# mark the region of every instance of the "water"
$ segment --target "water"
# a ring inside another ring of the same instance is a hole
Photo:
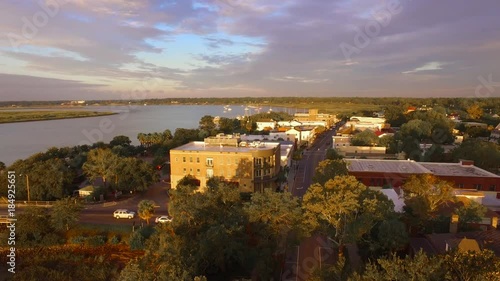
[[[19,159],[24,159],[37,152],[42,152],[51,147],[61,147],[95,143],[99,141],[108,142],[118,135],[124,135],[129,137],[135,145],[139,144],[137,137],[138,133],[144,133],[161,132],[169,128],[174,133],[176,128],[198,128],[200,118],[206,115],[234,118],[239,115],[256,114],[259,109],[236,105],[229,106],[230,111],[223,106],[209,105],[170,105],[168,106],[138,106],[134,107],[120,106],[102,106],[98,107],[88,106],[80,109],[95,111],[111,111],[119,113],[115,115],[84,118],[0,124],[0,161],[8,165]],[[270,107],[261,107],[260,112],[267,112]],[[273,111],[286,111],[286,109],[273,107]],[[290,114],[296,113],[294,110]]]

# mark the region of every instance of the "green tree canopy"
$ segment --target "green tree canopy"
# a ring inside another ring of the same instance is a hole
[[[87,156],[87,160],[82,168],[84,172],[89,178],[92,181],[98,178],[102,178],[105,187],[107,187],[107,183],[108,179],[112,179],[116,174],[116,167],[120,158],[109,149],[94,149],[89,152]]]
[[[83,205],[77,200],[73,198],[67,197],[55,202],[51,210],[50,217],[51,225],[57,230],[63,230],[67,231],[73,227],[77,224],[79,218],[80,212],[83,208]]]
[[[146,220],[147,224],[149,224],[149,220],[154,216],[155,210],[155,202],[151,200],[141,200],[138,205],[138,214],[141,219]]]
[[[368,129],[353,136],[351,140],[351,145],[356,146],[375,146],[379,143],[379,139],[376,134],[372,131]]]
[[[317,183],[323,185],[328,181],[335,178],[337,176],[342,176],[348,174],[347,163],[342,160],[325,160],[320,162],[316,168],[315,173],[312,180],[313,183]]]
[[[425,219],[433,215],[436,210],[444,203],[452,199],[453,184],[439,179],[433,175],[427,174],[422,175],[414,175],[410,176],[403,186],[404,198],[406,206],[411,210],[412,214],[424,219]]]
[[[322,185],[317,183],[310,186],[303,198],[303,207],[305,214],[306,221],[313,227],[322,229],[328,232],[338,244],[341,250],[344,242],[356,242],[364,235],[370,232],[376,224],[394,213],[394,204],[386,196],[379,192],[370,190],[352,176],[338,176]]]
[[[462,143],[459,147],[455,148],[452,152],[452,157],[455,162],[457,162],[462,159],[474,161],[474,165],[476,166],[494,173],[498,172],[500,168],[500,145],[495,143],[491,142],[482,141],[474,139],[468,139]]]

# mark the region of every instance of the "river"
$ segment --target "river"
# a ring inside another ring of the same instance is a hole
[[[138,133],[144,133],[161,132],[169,128],[174,133],[176,128],[197,128],[200,118],[206,115],[234,118],[239,115],[254,114],[258,112],[258,108],[235,105],[228,107],[220,105],[179,105],[151,106],[89,106],[76,108],[79,110],[106,111],[118,112],[116,115],[84,118],[26,122],[4,124],[0,124],[0,160],[8,166],[18,159],[24,159],[35,153],[44,151],[51,147],[61,147],[95,143],[99,141],[108,142],[118,135],[124,135],[129,137],[135,145],[139,144],[137,138]],[[260,106],[260,112],[267,112],[270,107]],[[272,110],[279,111],[285,111],[286,109],[273,107]],[[290,115],[295,113],[296,109],[289,110]]]

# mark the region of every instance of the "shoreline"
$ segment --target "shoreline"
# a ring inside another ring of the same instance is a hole
[[[27,122],[48,121],[56,120],[84,118],[97,117],[115,115],[120,113],[114,112],[107,112],[85,111],[78,111],[83,114],[87,114],[89,115],[64,116],[62,113],[61,116],[45,116],[44,118],[43,113],[53,114],[55,112],[47,111],[14,111],[8,112],[10,111],[4,111],[0,110],[0,124],[19,123]],[[25,113],[40,113],[42,116],[38,117],[40,118],[34,117],[24,116],[20,116],[18,120],[3,120],[2,112],[7,113],[12,113],[16,112]],[[57,112],[60,113],[62,112]]]

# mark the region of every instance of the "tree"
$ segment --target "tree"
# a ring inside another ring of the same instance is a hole
[[[50,159],[48,160],[34,163],[30,170],[24,175],[28,175],[29,179],[28,179],[30,186],[30,200],[51,200],[63,198],[65,196],[70,195],[70,185],[74,176],[74,173],[68,169],[67,164],[62,159]]]
[[[115,136],[110,143],[110,145],[114,147],[115,146],[129,146],[131,143],[131,141],[129,137],[122,135],[118,135],[120,136]]]
[[[235,127],[235,123],[234,120],[236,119],[225,118],[227,117],[221,117],[219,120],[219,126],[218,124],[219,130],[220,132],[221,130],[224,134],[228,134],[233,133],[236,129],[240,129]],[[240,122],[236,123],[239,124],[239,123]]]
[[[328,180],[333,179],[337,176],[348,175],[347,163],[342,160],[325,160],[320,162],[316,168],[315,173],[312,180],[313,183],[317,183],[323,186]]]
[[[444,203],[448,201],[452,198],[453,186],[451,183],[439,179],[433,175],[427,174],[415,175],[410,176],[403,186],[405,205],[411,209],[413,214],[423,219],[424,219],[431,215]]]
[[[77,224],[79,217],[80,212],[83,208],[83,206],[78,200],[68,197],[66,197],[55,202],[51,210],[50,217],[51,225],[57,230],[68,230]]]
[[[341,255],[344,243],[349,242],[356,242],[364,235],[370,232],[373,227],[379,222],[383,220],[393,213],[394,204],[386,196],[379,192],[370,190],[352,176],[338,176],[322,185],[317,183],[310,186],[303,198],[303,205],[305,220],[314,228],[318,228],[322,229],[331,235],[339,247]]]
[[[459,223],[460,229],[467,229],[467,225],[470,223],[477,223],[481,222],[487,211],[487,208],[481,204],[478,203],[474,201],[471,201],[466,204],[460,207],[456,210],[456,213],[459,217]]]
[[[285,241],[289,233],[293,231],[297,234],[305,234],[305,228],[303,225],[302,211],[297,198],[286,192],[282,193],[275,192],[267,188],[263,193],[253,193],[250,202],[245,205],[244,209],[248,216],[250,222],[256,225],[268,234],[263,234],[264,237],[269,237],[276,243],[275,247],[278,247],[278,251],[284,251]]]
[[[453,160],[457,162],[462,159],[465,159],[474,161],[474,165],[476,166],[494,173],[498,172],[500,168],[500,148],[499,144],[472,139],[468,139],[462,143],[459,147],[455,148],[452,152],[452,156]]]
[[[424,162],[444,162],[445,155],[444,150],[444,149],[441,145],[433,144],[425,153],[423,159]]]
[[[385,108],[384,113],[387,123],[391,124],[392,127],[399,127],[405,123],[407,122],[406,117],[404,113],[405,113],[406,109],[404,106],[394,105],[390,105]]]
[[[500,263],[494,253],[489,250],[483,250],[479,252],[474,252],[470,251],[464,252],[455,250],[444,257],[444,264],[449,276],[449,280],[478,281],[495,281],[500,279]]]
[[[214,122],[214,117],[209,115],[206,115],[202,117],[199,122],[199,128],[200,130],[204,130],[210,133],[215,130],[216,126],[216,125]]]
[[[141,200],[138,205],[138,214],[140,218],[146,220],[147,224],[149,224],[149,223],[150,218],[152,218],[155,212],[155,202],[150,200]]]
[[[340,160],[344,158],[340,154],[339,155],[336,149],[330,148],[326,151],[326,159],[329,160]]]
[[[0,161],[0,172],[4,171],[6,168],[6,167],[5,163]]]
[[[467,110],[468,118],[476,120],[480,119],[483,115],[483,109],[481,108],[479,104],[475,103],[468,107]]]
[[[356,146],[374,146],[378,144],[379,139],[376,134],[372,131],[368,129],[353,136],[351,140],[351,145]]]
[[[18,243],[25,246],[34,246],[42,244],[42,241],[45,236],[54,231],[50,223],[48,209],[44,207],[27,206],[23,211],[17,214],[16,231],[17,237],[16,244]]]
[[[439,257],[429,257],[421,251],[413,257],[407,256],[403,259],[393,255],[387,258],[383,258],[377,259],[377,263],[373,262],[368,263],[362,275],[358,274],[354,274],[352,278],[353,281],[371,281],[375,280],[380,281],[407,280],[424,280],[435,281],[446,280],[446,271],[443,267],[443,260]]]
[[[420,119],[414,119],[416,120],[411,120],[408,122],[402,125],[401,128],[400,132],[404,140],[407,137],[411,137],[416,140],[421,141],[430,137],[431,136],[432,128],[432,124],[426,121],[418,120]]]
[[[151,185],[159,181],[159,176],[152,165],[140,159],[130,157],[128,158],[120,158],[117,163],[115,169],[116,173],[114,177],[114,184],[117,189],[123,191],[134,191],[134,192],[147,190]]]
[[[94,149],[89,152],[87,156],[87,160],[82,168],[84,172],[92,181],[100,177],[104,183],[104,187],[107,187],[107,180],[111,178],[116,175],[115,167],[118,163],[119,158],[109,149]]]

